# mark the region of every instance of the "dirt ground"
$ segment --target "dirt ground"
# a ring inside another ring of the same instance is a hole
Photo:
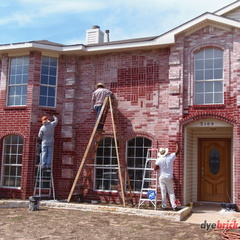
[[[106,240],[136,240],[148,239],[155,240],[184,240],[189,239],[193,240],[198,239],[220,239],[221,236],[211,231],[207,232],[202,229],[201,230],[199,225],[182,222],[173,222],[163,219],[151,217],[146,217],[123,214],[93,212],[76,210],[70,210],[46,208],[41,208],[37,211],[31,211],[27,208],[0,208],[0,240],[18,239],[19,240],[52,239],[75,240],[99,240],[97,239]]]

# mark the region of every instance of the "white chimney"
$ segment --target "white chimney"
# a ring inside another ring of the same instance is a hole
[[[95,25],[91,27],[93,28],[91,29],[86,31],[86,43],[88,44],[92,44],[103,43],[104,41],[104,33],[101,31],[99,26]]]

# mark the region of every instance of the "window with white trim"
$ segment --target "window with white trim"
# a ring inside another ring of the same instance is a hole
[[[57,76],[57,66],[58,60],[57,58],[42,56],[41,74],[40,85],[40,87],[39,106],[50,107],[55,107],[56,103],[56,96]]]
[[[152,143],[152,141],[146,138],[142,137],[135,137],[137,138],[130,139],[127,144],[127,162],[130,181],[132,191],[139,192],[141,191],[142,181],[143,177],[143,173],[145,166],[147,151],[151,147]]]
[[[101,190],[108,191],[117,190],[118,184],[118,167],[116,151],[114,138],[110,137],[106,137],[102,139],[99,143],[95,160],[95,190]]]
[[[213,48],[208,48],[194,54],[195,66],[195,87],[194,85],[195,91],[194,104],[224,104],[223,81],[223,51],[219,49]]]
[[[8,135],[10,136],[6,136],[3,140],[3,146],[2,177],[1,181],[2,183],[2,187],[4,187],[19,188],[21,183],[22,160],[23,146],[23,139],[21,136],[17,135]]]
[[[23,56],[19,57],[16,57],[10,58],[9,74],[8,87],[8,93],[7,106],[22,106],[26,105],[27,93],[28,79],[29,61],[29,57],[27,56]]]

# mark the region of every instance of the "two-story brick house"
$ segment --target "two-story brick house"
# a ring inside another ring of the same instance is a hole
[[[104,34],[97,25],[87,32],[87,44],[63,45],[46,41],[37,41],[0,45],[1,73],[0,96],[0,116],[1,120],[0,137],[0,148],[1,154],[0,167],[1,173],[0,198],[26,198],[32,195],[34,186],[36,137],[41,124],[41,116],[57,114],[59,121],[55,131],[55,146],[53,168],[56,195],[57,199],[67,198],[95,123],[95,113],[91,108],[91,95],[97,82],[102,82],[113,91],[118,103],[120,125],[123,138],[120,143],[123,162],[126,158],[134,199],[138,200],[147,148],[169,147],[170,151],[174,151],[175,139],[180,142],[181,151],[175,162],[174,169],[174,178],[177,198],[182,205],[198,201],[217,202],[234,202],[240,207],[240,187],[238,183],[240,179],[240,122],[240,1],[237,1],[213,13],[205,13],[160,36],[111,42],[103,42]],[[116,168],[111,166],[115,160],[112,128],[105,128],[99,148],[92,174],[92,182],[89,186],[89,192],[86,198],[108,201],[120,201],[120,194],[110,186],[116,183]]]

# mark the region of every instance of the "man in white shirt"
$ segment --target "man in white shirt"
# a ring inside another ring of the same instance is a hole
[[[97,113],[96,122],[97,120],[99,115],[101,111],[104,100],[106,96],[112,96],[112,92],[110,90],[106,89],[104,84],[100,83],[99,83],[94,87],[97,89],[93,92],[92,96],[92,100],[93,108]],[[103,124],[99,124],[97,129],[103,129]]]
[[[160,180],[160,185],[162,200],[162,209],[165,210],[167,205],[166,202],[166,194],[168,193],[173,210],[177,211],[176,199],[174,191],[173,174],[173,164],[175,159],[179,152],[179,146],[177,141],[176,143],[176,148],[175,153],[169,154],[168,153],[168,148],[160,148],[158,153],[158,157],[155,164],[154,170],[158,170],[159,168],[160,173],[159,182]]]

